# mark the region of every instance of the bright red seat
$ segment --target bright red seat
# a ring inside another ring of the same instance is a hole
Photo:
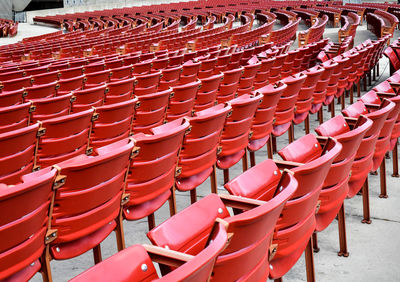
[[[182,70],[179,81],[179,84],[185,84],[193,82],[197,80],[197,77],[200,70],[201,64],[201,62],[196,62],[191,61],[184,63],[182,66]]]
[[[288,168],[293,172],[298,184],[298,188],[286,204],[276,226],[276,231],[273,239],[272,244],[277,244],[277,250],[275,255],[270,262],[271,266],[270,273],[270,279],[278,279],[285,275],[293,266],[301,256],[306,249],[307,281],[315,281],[313,261],[312,239],[311,238],[316,226],[316,220],[315,215],[318,204],[318,199],[324,182],[334,160],[338,156],[343,146],[334,139],[317,139],[313,134],[308,134],[298,139],[279,151],[279,154],[285,161],[275,161],[279,168]]]
[[[66,69],[60,70],[60,79],[68,79],[76,77],[83,75],[84,69],[82,66],[77,66],[79,67],[71,67]]]
[[[35,124],[33,125],[10,131],[4,133],[0,133],[0,182],[11,185],[12,184],[16,184],[19,180],[20,176],[32,172],[36,167],[36,160],[35,155],[37,148],[37,139],[41,132],[39,129],[39,124]]]
[[[275,57],[275,60],[270,70],[269,79],[269,83],[273,83],[281,79],[281,71],[284,65],[284,61],[285,62],[288,55],[289,54],[282,54]]]
[[[48,215],[51,208],[51,201],[53,193],[53,184],[56,178],[57,171],[53,169],[26,174],[21,177],[16,185],[8,186],[4,184],[0,184],[1,191],[0,196],[0,206],[1,210],[6,211],[2,216],[0,222],[0,234],[1,238],[0,251],[1,262],[0,267],[0,279],[4,281],[29,281],[38,271],[45,272],[46,266],[41,259],[44,251],[51,235],[48,229]]]
[[[32,76],[25,76],[25,77],[14,79],[4,81],[0,81],[0,91],[3,92],[12,91],[28,87],[32,86],[33,79]]]
[[[59,77],[59,72],[57,71],[51,71],[53,72],[48,72],[40,74],[37,74],[32,76],[33,80],[33,85],[49,84],[50,83],[56,81],[58,81]]]
[[[37,162],[42,167],[46,167],[60,162],[80,154],[90,153],[89,142],[90,134],[94,110],[88,110],[82,112],[51,119],[43,120],[41,125],[45,130],[45,134],[42,135],[39,142],[39,148],[37,154]]]
[[[244,66],[244,70],[241,76],[239,81],[239,85],[237,90],[238,96],[240,96],[244,94],[249,94],[252,90],[253,92],[254,88],[253,84],[257,73],[261,65],[261,63],[260,62],[253,64]]]
[[[321,203],[316,218],[317,222],[316,229],[319,232],[323,230],[338,216],[340,249],[339,255],[348,256],[347,248],[345,227],[344,206],[343,202],[347,195],[349,190],[348,184],[349,176],[351,172],[351,168],[357,152],[365,134],[372,127],[372,121],[362,115],[358,119],[350,118],[344,118],[341,114],[325,122],[314,130],[320,135],[328,137],[334,137],[342,146],[342,151],[335,159],[324,183],[319,199]],[[315,235],[314,243],[317,243]],[[318,248],[315,244],[314,249]]]
[[[58,94],[61,95],[67,94],[71,92],[71,91],[82,90],[86,79],[84,75],[65,79],[60,79],[58,82],[59,87],[57,91]]]
[[[101,84],[104,84],[109,82],[111,74],[110,70],[104,70],[102,71],[94,72],[86,74],[85,75],[86,80],[85,83],[85,88],[90,88],[98,86]]]
[[[270,135],[272,131],[273,127],[274,115],[277,105],[282,94],[286,89],[287,85],[279,81],[274,84],[270,84],[261,88],[255,91],[261,93],[264,97],[257,109],[252,122],[251,131],[251,136],[247,147],[250,152],[250,156],[251,166],[255,166],[255,151],[260,150],[268,141],[268,154],[269,158],[272,158],[272,144],[270,141]]]
[[[261,59],[261,65],[258,71],[257,72],[254,82],[254,88],[257,89],[258,89],[269,84],[269,80],[270,72],[271,68],[275,61],[275,58],[268,58],[266,59]]]
[[[287,87],[284,92],[283,92],[279,101],[274,115],[275,119],[273,126],[272,134],[275,136],[280,136],[289,130],[289,142],[292,142],[294,140],[293,131],[293,127],[292,122],[294,118],[294,110],[298,95],[300,91],[303,84],[307,77],[307,75],[303,73],[299,73],[288,77],[282,80],[283,83],[287,84]]]
[[[395,108],[395,103],[386,100],[380,105],[364,104],[361,100],[349,106],[342,111],[345,116],[358,118],[360,115],[364,115],[373,121],[372,127],[367,131],[359,148],[352,166],[352,173],[349,182],[349,190],[348,197],[351,198],[359,192],[363,185],[365,186],[364,193],[367,193],[368,189],[368,174],[373,167],[373,158],[376,144],[380,134],[381,129],[382,129],[389,114]],[[370,223],[370,218],[364,218],[364,222]],[[363,208],[370,208],[366,201]]]
[[[47,98],[56,96],[59,86],[57,81],[52,82],[47,84],[35,85],[25,88],[25,93],[24,97],[25,101],[31,100],[34,99]]]
[[[214,58],[203,60],[201,60],[201,66],[198,74],[198,78],[206,78],[212,75],[213,72],[216,64],[217,63],[217,59],[216,57]]]
[[[72,105],[74,98],[72,93],[64,95],[55,97],[36,99],[32,102],[35,109],[32,113],[31,118],[31,123],[48,119],[64,116],[70,114]]]
[[[20,89],[20,90],[11,91],[3,93],[0,93],[0,107],[6,107],[24,103],[23,95],[24,96],[25,95],[25,91],[24,89]]]
[[[270,255],[268,251],[276,222],[285,203],[296,190],[296,182],[292,175],[287,175],[281,192],[267,202],[236,196],[211,194],[200,200],[153,229],[148,234],[149,239],[158,246],[194,255],[199,253],[206,245],[215,220],[222,220],[228,224],[227,233],[233,233],[229,246],[218,256],[211,277],[211,281],[267,281],[269,269],[268,259]],[[231,215],[226,207],[232,207],[244,211],[235,215]],[[248,175],[242,174],[240,179],[248,179]]]
[[[217,167],[224,170],[224,183],[229,182],[229,168],[236,164],[242,159],[243,161],[243,171],[247,170],[247,148],[249,141],[251,128],[254,115],[263,98],[262,93],[256,92],[255,94],[251,95],[246,94],[232,100],[228,103],[232,106],[232,114],[227,118],[221,138],[220,144],[221,149],[218,155],[217,163]]]
[[[101,147],[117,141],[123,139],[128,138],[132,131],[132,126],[135,113],[135,109],[137,104],[138,98],[130,99],[130,100],[118,103],[96,107],[95,109],[98,116],[93,125],[91,136],[91,146],[95,148]]]
[[[218,146],[220,141],[220,137],[225,124],[226,118],[232,109],[230,105],[220,104],[208,109],[195,113],[193,117],[189,117],[190,127],[190,132],[185,135],[179,157],[178,166],[181,172],[176,177],[175,185],[177,190],[184,191],[190,191],[192,203],[196,202],[196,188],[201,184],[211,175],[211,191],[216,193],[217,191],[215,164],[217,160]]]
[[[161,75],[161,70],[157,72],[143,75],[139,75],[135,76],[136,80],[135,84],[134,93],[137,96],[153,93],[158,89],[158,86],[160,81]]]
[[[224,75],[219,87],[217,98],[218,103],[221,103],[226,102],[233,99],[238,96],[237,95],[237,91],[239,83],[239,80],[244,70],[243,66],[238,68],[224,71],[223,74]]]
[[[31,102],[27,102],[22,104],[5,107],[0,108],[0,133],[2,133],[22,128],[30,124],[31,113],[34,109]]]
[[[192,256],[163,248],[147,245],[135,245],[123,250],[72,279],[71,282],[88,281],[88,280],[97,281],[139,281],[183,281],[188,282],[193,281],[207,281],[211,275],[217,255],[226,247],[229,237],[226,231],[226,228],[223,223],[216,223],[209,244],[200,252],[196,256]],[[161,268],[167,266],[170,262],[174,266],[179,266],[171,272],[160,277],[157,273],[156,269],[152,263],[158,262]]]
[[[197,93],[194,109],[196,111],[200,111],[211,107],[215,105],[216,103],[217,94],[220,83],[223,78],[223,74],[221,73],[222,74],[213,75],[207,78],[200,79],[201,83],[200,87]]]
[[[182,73],[182,66],[178,66],[178,67],[164,69],[160,71],[162,71],[162,75],[161,79],[159,83],[159,90],[166,90],[170,87],[177,85],[179,81],[181,73]]]
[[[63,177],[62,183],[57,187],[51,221],[51,229],[57,231],[57,237],[50,244],[46,258],[48,264],[51,259],[62,260],[73,258],[93,249],[95,263],[101,262],[100,244],[112,231],[116,232],[117,247],[119,251],[125,248],[123,232],[121,207],[128,201],[129,195],[125,193],[126,174],[133,151],[134,143],[130,139],[126,139],[95,150],[93,156],[80,155],[57,164],[55,167]]]
[[[300,89],[297,99],[295,107],[295,113],[293,123],[297,125],[304,121],[305,123],[306,134],[308,134],[310,130],[309,129],[310,124],[309,123],[309,113],[312,107],[314,93],[318,82],[324,72],[324,68],[320,66],[315,66],[302,72],[307,75],[307,77]]]
[[[112,81],[112,82],[130,78],[134,77],[133,76],[133,69],[132,65],[127,65],[123,66],[111,69],[110,76],[110,81]]]
[[[151,128],[162,125],[165,120],[169,99],[172,94],[172,88],[166,89],[168,90],[160,91],[155,93],[138,96],[139,104],[137,107],[134,121],[133,126],[133,132],[136,133],[142,132],[146,134],[151,134],[150,131]]]
[[[108,83],[107,86],[108,91],[107,91],[106,95],[105,104],[111,104],[129,100],[133,95],[133,91],[135,84],[136,78],[132,77],[134,78],[130,78],[113,82]]]
[[[181,118],[163,125],[150,129],[150,134],[139,133],[132,136],[135,141],[135,146],[140,148],[138,156],[132,160],[129,170],[126,192],[130,194],[130,199],[123,211],[124,217],[128,220],[137,220],[148,216],[149,230],[155,226],[154,217],[154,213],[169,199],[171,215],[176,213],[176,206],[173,189],[175,180],[176,167],[178,159],[178,153],[182,145],[183,137],[189,126],[189,122]]]
[[[107,85],[103,84],[105,85],[101,85],[91,88],[82,90],[78,90],[71,93],[73,94],[75,100],[73,104],[72,105],[72,111],[75,112],[79,112],[87,110],[92,108],[93,107],[98,107],[103,105],[105,100],[106,94],[108,91]]]
[[[192,115],[193,108],[195,104],[198,90],[200,88],[201,82],[200,80],[193,82],[183,85],[174,86],[171,94],[167,111],[166,120],[169,121],[179,118]]]

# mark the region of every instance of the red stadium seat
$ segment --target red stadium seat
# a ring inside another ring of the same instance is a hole
[[[93,107],[98,107],[103,105],[105,100],[106,95],[108,91],[107,85],[100,85],[95,87],[87,89],[81,90],[77,90],[72,92],[73,95],[75,100],[72,106],[72,111],[74,112],[78,112],[87,110],[92,108]]]
[[[70,114],[72,105],[72,103],[74,100],[72,93],[64,95],[55,97],[36,99],[34,100],[33,105],[36,109],[32,112],[31,119],[31,123],[48,119],[64,116]]]
[[[57,173],[56,169],[49,169],[23,175],[16,185],[8,186],[2,183],[0,186],[2,191],[0,195],[0,209],[7,212],[2,215],[0,222],[0,235],[2,239],[0,246],[1,265],[0,268],[0,279],[6,281],[28,281],[38,272],[46,272],[46,267],[40,259],[49,241],[49,236],[55,233],[48,230],[48,215],[51,208],[53,192],[53,188]]]
[[[171,215],[176,213],[176,207],[174,189],[175,176],[178,157],[178,153],[182,145],[183,137],[189,126],[189,122],[181,118],[163,125],[150,129],[151,134],[147,134],[139,133],[132,136],[135,141],[135,146],[140,148],[138,156],[131,161],[127,183],[126,192],[130,194],[130,200],[124,208],[123,214],[125,219],[130,220],[137,220],[148,216],[148,222],[150,231],[155,225],[154,218],[154,214],[169,198],[170,210]]]
[[[198,254],[207,244],[210,232],[215,220],[226,222],[228,226],[227,233],[233,233],[229,246],[218,256],[211,278],[212,281],[267,281],[269,269],[269,248],[275,225],[285,203],[296,190],[296,182],[292,176],[287,173],[281,192],[267,202],[236,196],[211,194],[200,200],[150,231],[148,236],[154,245],[193,255]],[[231,207],[242,210],[241,214],[231,215],[226,207]],[[247,179],[248,175],[242,174],[240,179]]]
[[[217,255],[226,247],[229,237],[226,232],[226,228],[223,223],[216,223],[210,238],[210,242],[197,256],[192,256],[158,247],[147,245],[134,245],[118,253],[81,274],[70,281],[75,282],[92,280],[99,281],[124,281],[129,280],[152,281],[206,281],[210,278],[215,262]],[[171,272],[159,278],[153,262],[158,262],[160,267],[167,266],[180,266]]]
[[[192,203],[196,202],[196,188],[201,184],[211,175],[211,191],[216,193],[217,189],[215,164],[217,160],[218,147],[222,131],[224,127],[227,116],[232,110],[230,105],[220,104],[208,109],[195,113],[193,117],[189,117],[190,127],[190,132],[185,135],[183,142],[182,149],[179,156],[178,166],[180,170],[180,174],[176,176],[175,187],[180,191],[190,191]]]
[[[220,84],[217,96],[217,100],[219,104],[220,103],[226,102],[233,99],[238,96],[237,95],[237,91],[239,84],[239,80],[244,70],[243,66],[236,69],[227,70],[223,72],[223,78]]]
[[[0,108],[0,133],[4,133],[10,131],[22,128],[30,124],[31,113],[34,109],[31,102],[27,102],[22,104],[5,107]]]
[[[24,101],[25,90],[24,89],[20,89],[20,90],[11,91],[3,93],[0,93],[0,107],[6,107],[15,105],[20,104],[22,104]]]
[[[171,94],[167,111],[166,120],[169,121],[179,118],[192,115],[193,108],[195,104],[195,100],[197,95],[198,89],[200,88],[201,82],[200,80],[194,82],[183,85],[174,86]]]
[[[223,78],[223,74],[221,73],[222,74],[213,75],[207,78],[200,79],[201,83],[200,87],[198,91],[195,103],[194,110],[196,111],[200,111],[211,107],[215,105],[217,101],[216,98],[217,98],[217,94],[220,83]]]
[[[57,91],[58,95],[62,95],[70,93],[72,91],[80,90],[83,89],[84,85],[84,84],[86,80],[84,75],[65,79],[60,79],[58,82],[59,87]]]
[[[138,99],[130,99],[130,100],[118,103],[96,107],[96,114],[98,114],[98,118],[94,122],[92,131],[91,136],[91,147],[96,148],[104,146],[113,143],[122,139],[128,138],[132,131],[132,126],[135,113],[135,110]]]
[[[47,84],[35,85],[25,88],[25,98],[24,96],[25,101],[36,99],[47,98],[56,96],[59,86],[57,81],[52,82]]]
[[[108,83],[107,86],[105,104],[111,104],[129,100],[133,95],[133,91],[135,84],[136,78],[128,78],[130,79],[121,80],[113,82]]]
[[[95,263],[101,262],[100,244],[112,231],[116,232],[118,251],[125,248],[123,233],[121,207],[128,201],[129,197],[124,191],[127,171],[134,146],[134,142],[126,139],[95,150],[95,156],[89,157],[83,154],[57,164],[55,167],[64,178],[56,193],[51,221],[51,228],[57,230],[57,236],[50,244],[50,248],[46,250],[46,264],[52,259],[61,260],[73,258],[93,249]]]

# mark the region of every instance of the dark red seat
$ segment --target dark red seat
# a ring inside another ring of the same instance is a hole
[[[0,108],[0,133],[3,133],[25,127],[30,124],[31,113],[34,109],[31,102],[27,102],[22,104],[5,107]]]
[[[211,107],[215,105],[217,102],[216,97],[217,99],[217,94],[221,81],[223,78],[223,74],[221,73],[222,74],[213,75],[207,78],[200,79],[201,82],[200,87],[197,93],[196,99],[194,107],[194,111],[200,111]]]
[[[200,80],[193,82],[183,85],[179,85],[172,87],[173,91],[170,96],[167,112],[166,119],[168,121],[175,120],[175,119],[187,116],[191,116],[196,100],[197,93],[199,88],[200,88],[201,82]]]

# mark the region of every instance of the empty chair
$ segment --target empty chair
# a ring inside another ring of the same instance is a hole
[[[35,99],[33,103],[35,109],[32,113],[31,118],[31,122],[42,121],[42,120],[54,118],[70,114],[71,110],[72,104],[75,98],[73,97],[72,93],[64,95],[55,97]]]
[[[227,232],[234,233],[227,248],[218,256],[211,278],[212,281],[266,281],[269,273],[269,249],[276,222],[286,202],[296,190],[297,184],[292,175],[287,174],[282,184],[282,191],[267,202],[236,196],[210,194],[164,222],[149,232],[148,236],[154,245],[193,255],[197,254],[206,246],[215,220],[228,223]],[[230,214],[227,207],[239,208],[244,212],[234,215]]]
[[[23,89],[18,89],[20,90],[9,91],[4,93],[0,93],[0,107],[6,107],[24,103],[23,95],[24,96],[25,94],[25,90]]]
[[[327,89],[326,96],[324,103],[324,105],[330,105],[331,117],[335,117],[335,106],[334,99],[338,92],[338,87],[339,83],[338,82],[345,66],[350,59],[346,57],[342,56],[336,56],[338,57],[334,57],[334,61],[339,64],[336,66],[334,71],[330,78]]]
[[[312,108],[313,96],[315,89],[320,78],[324,71],[324,68],[320,66],[316,66],[308,69],[302,72],[308,76],[301,87],[300,91],[299,91],[295,107],[295,113],[293,123],[297,125],[304,121],[306,134],[308,134],[310,130],[309,129],[310,124],[309,121],[309,112]]]
[[[338,64],[332,60],[323,63],[322,66],[324,70],[318,81],[314,90],[312,101],[312,105],[310,111],[310,113],[314,114],[318,112],[318,117],[320,124],[323,123],[323,115],[322,106],[324,102],[326,97],[328,84],[329,84],[331,75],[334,73],[335,69]]]
[[[78,112],[87,110],[92,108],[93,107],[98,107],[103,105],[105,100],[106,95],[108,91],[107,85],[103,84],[105,85],[101,85],[87,89],[73,91],[72,93],[75,99],[73,104],[72,105],[72,111],[74,112]]]
[[[275,60],[270,70],[269,79],[269,83],[273,83],[281,79],[281,71],[284,65],[284,63],[288,55],[289,54],[280,54],[282,55],[277,55],[275,58]]]
[[[56,81],[45,84],[38,85],[34,85],[30,87],[25,88],[25,93],[24,98],[26,101],[29,100],[44,98],[47,98],[56,96],[59,86],[57,81]]]
[[[184,136],[182,147],[179,157],[178,166],[181,172],[176,177],[175,187],[180,191],[190,191],[192,203],[196,202],[196,187],[200,186],[211,174],[211,191],[216,193],[217,189],[215,164],[217,159],[218,147],[222,131],[227,117],[230,113],[232,109],[230,105],[219,104],[208,109],[195,113],[193,117],[189,117],[190,126],[190,132]]]
[[[135,109],[138,99],[130,99],[130,100],[118,103],[96,107],[96,114],[98,114],[98,118],[94,122],[92,131],[91,136],[91,147],[96,148],[101,147],[125,138],[128,138],[131,133],[133,120],[134,119]]]
[[[22,128],[30,124],[31,113],[34,109],[30,101],[26,103],[5,107],[0,108],[0,133],[2,133],[13,130],[17,129]]]
[[[152,70],[162,70],[168,67],[169,58],[168,58],[166,54],[165,58],[158,58],[153,60],[152,65]]]
[[[244,70],[241,76],[239,81],[239,85],[237,91],[238,96],[240,96],[244,94],[249,94],[254,88],[253,83],[257,73],[262,63],[258,62],[256,63],[244,66]]]
[[[93,281],[124,281],[129,280],[152,281],[156,280],[165,281],[207,281],[210,277],[218,254],[227,246],[228,237],[224,223],[216,223],[211,235],[209,244],[200,252],[195,256],[191,256],[185,255],[185,259],[183,259],[184,254],[162,248],[156,246],[144,245],[135,245],[125,249],[93,267],[71,280],[75,282],[92,280]],[[176,269],[160,278],[159,277],[155,268],[152,262],[158,262],[160,267],[180,265]],[[167,265],[169,261],[171,265]]]
[[[136,133],[142,132],[146,134],[150,134],[150,129],[154,127],[162,125],[165,120],[169,99],[172,94],[172,88],[154,93],[143,95],[138,97],[139,101],[137,105],[135,117],[133,124],[133,132]]]
[[[219,87],[217,98],[218,103],[222,103],[231,100],[236,97],[237,97],[237,91],[239,84],[239,80],[244,70],[243,66],[238,68],[236,69],[228,70],[224,71],[223,74],[224,75]]]
[[[66,69],[60,70],[60,79],[68,79],[80,76],[84,73],[84,68],[81,66],[77,66],[79,67],[71,67]]]
[[[136,79],[134,78],[129,78],[127,79],[121,80],[113,82],[108,83],[106,93],[105,104],[111,104],[129,100],[133,95],[133,91],[135,84]]]
[[[362,114],[373,121],[371,128],[366,133],[359,147],[351,169],[352,173],[349,182],[349,191],[347,197],[352,199],[363,187],[363,202],[364,214],[363,223],[371,223],[369,209],[368,174],[371,170],[373,166],[373,159],[375,148],[375,146],[381,130],[389,114],[395,106],[395,104],[387,100],[379,106],[371,105],[372,106],[365,105],[361,100],[349,106],[342,111],[343,115],[349,117],[357,118]]]
[[[85,88],[90,88],[98,86],[99,84],[103,84],[108,83],[110,78],[111,74],[110,70],[104,70],[102,71],[94,72],[86,74],[85,75],[86,80],[85,83]]]
[[[287,56],[284,62],[284,64],[281,70],[281,78],[284,78],[292,74],[296,74],[291,72],[294,70],[292,68],[295,62],[297,55],[297,53],[300,51],[296,49],[294,50],[292,50],[287,53]]]
[[[201,84],[200,80],[194,82],[183,85],[174,86],[172,94],[171,93],[167,111],[166,120],[169,121],[179,118],[192,115],[193,108],[195,104],[195,100],[197,95],[198,90]]]
[[[272,159],[272,145],[270,137],[273,127],[274,115],[277,105],[282,94],[286,89],[287,85],[280,81],[276,83],[267,85],[255,91],[261,93],[264,97],[262,101],[259,105],[256,111],[252,122],[250,139],[247,148],[250,153],[250,158],[251,166],[255,166],[255,152],[261,149],[268,141],[268,157]]]
[[[3,213],[0,223],[0,234],[2,238],[0,252],[1,259],[0,274],[0,280],[17,281],[28,281],[38,272],[46,273],[46,265],[40,260],[45,249],[50,240],[48,231],[48,218],[53,192],[53,188],[57,173],[56,169],[40,171],[23,175],[16,185],[8,186],[2,183],[0,185],[2,192],[0,198],[0,209],[7,212]]]
[[[105,70],[105,66],[104,62],[97,62],[89,64],[88,64],[84,66],[84,73],[86,74],[100,72],[104,70]]]
[[[127,181],[126,193],[130,193],[130,198],[123,212],[125,220],[136,220],[148,217],[149,230],[155,226],[154,213],[169,199],[171,216],[176,213],[176,205],[173,191],[174,187],[176,168],[178,157],[178,153],[182,145],[183,137],[189,126],[189,122],[181,118],[163,125],[150,129],[151,134],[138,133],[132,136],[135,141],[135,146],[140,148],[139,154],[133,159],[129,168],[129,173]]]
[[[318,204],[318,200],[323,184],[330,169],[333,161],[338,155],[342,149],[342,145],[332,138],[325,138],[317,139],[313,134],[308,134],[290,144],[278,152],[284,161],[275,161],[278,168],[288,168],[293,172],[298,184],[298,188],[286,204],[276,226],[276,232],[273,239],[272,244],[277,244],[275,254],[270,262],[272,266],[270,270],[270,279],[277,279],[283,277],[293,266],[305,250],[306,256],[307,281],[315,281],[313,258],[312,235],[316,226],[316,220],[315,215]]]
[[[142,58],[142,61],[133,65],[133,75],[140,75],[149,74],[151,71],[152,64],[152,60],[144,60],[144,62]]]
[[[221,138],[220,144],[221,148],[218,155],[217,163],[216,166],[224,171],[224,183],[229,182],[229,168],[236,164],[242,159],[244,172],[247,168],[247,148],[251,134],[250,131],[254,115],[263,97],[262,93],[256,92],[255,94],[251,95],[246,94],[234,99],[229,102],[232,107],[232,114],[227,118]]]
[[[152,73],[143,75],[137,75],[136,78],[136,82],[134,90],[135,95],[138,96],[146,94],[154,93],[157,89],[162,75],[160,71]]]
[[[197,93],[194,109],[196,111],[200,111],[211,107],[214,106],[217,101],[216,98],[217,98],[217,94],[220,83],[223,78],[223,74],[221,73],[222,74],[213,75],[207,78],[200,79],[201,83],[200,87]]]
[[[126,65],[120,67],[111,69],[110,76],[110,80],[113,81],[118,81],[123,79],[127,79],[133,77],[132,72],[133,74],[133,67],[130,65]]]
[[[85,111],[65,116],[44,120],[41,125],[45,130],[45,134],[42,135],[39,142],[39,146],[37,154],[37,163],[42,167],[46,167],[52,165],[81,154],[90,153],[91,151],[89,147],[89,140],[94,110],[88,110]]]
[[[178,67],[163,69],[162,71],[162,75],[159,84],[158,89],[161,90],[166,90],[170,87],[177,85],[179,81],[182,70],[182,67],[180,66],[176,66]]]
[[[221,55],[217,57],[217,62],[215,68],[215,73],[219,73],[220,72],[225,71],[231,59],[232,55],[231,54],[227,54],[225,55]]]
[[[200,70],[198,74],[198,78],[205,78],[211,76],[214,70],[215,66],[217,62],[217,58],[210,58],[212,59],[201,60],[201,65]]]
[[[3,92],[12,91],[28,87],[32,86],[32,82],[33,80],[32,76],[25,76],[25,77],[14,79],[3,81],[0,82],[0,91]]]
[[[179,55],[173,56],[169,56],[169,61],[168,65],[169,67],[173,67],[177,66],[182,65],[183,61],[183,54]]]
[[[184,63],[182,66],[182,72],[180,76],[179,83],[180,84],[185,84],[196,81],[197,79],[198,74],[200,70],[201,64],[201,62],[196,62],[191,61]]]
[[[275,58],[270,58],[266,59],[261,59],[261,65],[258,71],[254,80],[254,88],[257,89],[258,89],[269,84],[269,80],[270,70],[273,64],[274,64]]]
[[[134,144],[131,140],[127,139],[94,150],[95,156],[80,155],[57,164],[56,168],[64,179],[56,188],[51,223],[52,230],[56,230],[57,234],[46,251],[45,259],[48,265],[51,259],[62,260],[73,258],[93,249],[95,263],[101,262],[100,244],[112,231],[116,232],[118,250],[124,249],[125,245],[123,237],[122,217],[121,208],[129,199],[129,195],[124,193],[127,169],[133,152]]]
[[[273,126],[272,134],[275,136],[280,136],[289,130],[289,143],[294,140],[294,135],[292,121],[294,118],[294,110],[298,95],[300,91],[303,84],[307,77],[307,75],[303,73],[298,73],[298,74],[290,76],[281,81],[287,85],[287,87],[284,92],[283,92],[279,101],[274,115],[275,119]]]
[[[345,227],[344,206],[343,202],[349,192],[348,183],[350,171],[358,149],[366,132],[372,125],[372,121],[362,115],[358,119],[348,118],[339,115],[318,126],[315,130],[320,136],[333,137],[342,145],[342,149],[340,153],[335,159],[324,182],[322,190],[319,198],[320,202],[320,207],[316,216],[316,231],[323,231],[338,215],[339,231],[339,236],[340,248],[339,255],[348,256]],[[314,236],[314,249],[318,249],[316,233]]]
[[[372,170],[375,171],[380,167],[381,183],[381,192],[380,197],[387,197],[386,186],[386,167],[385,163],[384,158],[386,154],[391,148],[391,140],[392,132],[399,117],[400,109],[400,96],[396,96],[384,95],[378,96],[374,91],[370,91],[362,96],[360,100],[367,104],[373,104],[379,107],[380,104],[385,103],[385,97],[389,96],[389,100],[395,104],[394,108],[392,109],[387,117],[385,122],[381,130],[377,141],[375,145],[375,149],[373,159],[373,165]]]
[[[31,172],[37,168],[35,154],[37,146],[37,138],[43,132],[39,128],[39,124],[35,124],[33,125],[10,131],[4,133],[0,133],[0,182],[9,185],[18,183],[20,180],[20,176]]]
[[[59,95],[68,94],[69,92],[83,89],[83,88],[85,81],[86,80],[84,75],[80,75],[82,76],[72,77],[74,78],[60,79],[58,82],[59,87],[57,91],[57,92]]]
[[[40,74],[32,75],[33,81],[33,85],[49,84],[55,81],[58,81],[59,77],[59,72],[57,71],[51,71],[53,72],[48,72]]]

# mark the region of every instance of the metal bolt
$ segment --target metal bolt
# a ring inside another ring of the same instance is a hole
[[[278,175],[278,173],[275,169],[274,174],[274,175]]]
[[[146,272],[148,268],[146,264],[142,264],[141,267],[142,271],[145,272]]]
[[[344,127],[346,127],[346,123],[344,123]]]
[[[130,211],[128,208],[126,211],[129,215]]]
[[[218,213],[220,214],[224,213],[223,212],[222,208],[218,208]]]
[[[318,144],[315,144],[315,147],[318,148]]]
[[[168,250],[170,249],[168,245],[164,245],[166,246],[164,248]]]
[[[56,247],[56,251],[59,252],[60,252],[60,248],[58,247]]]
[[[34,266],[35,264],[35,262],[31,263],[31,266]]]

